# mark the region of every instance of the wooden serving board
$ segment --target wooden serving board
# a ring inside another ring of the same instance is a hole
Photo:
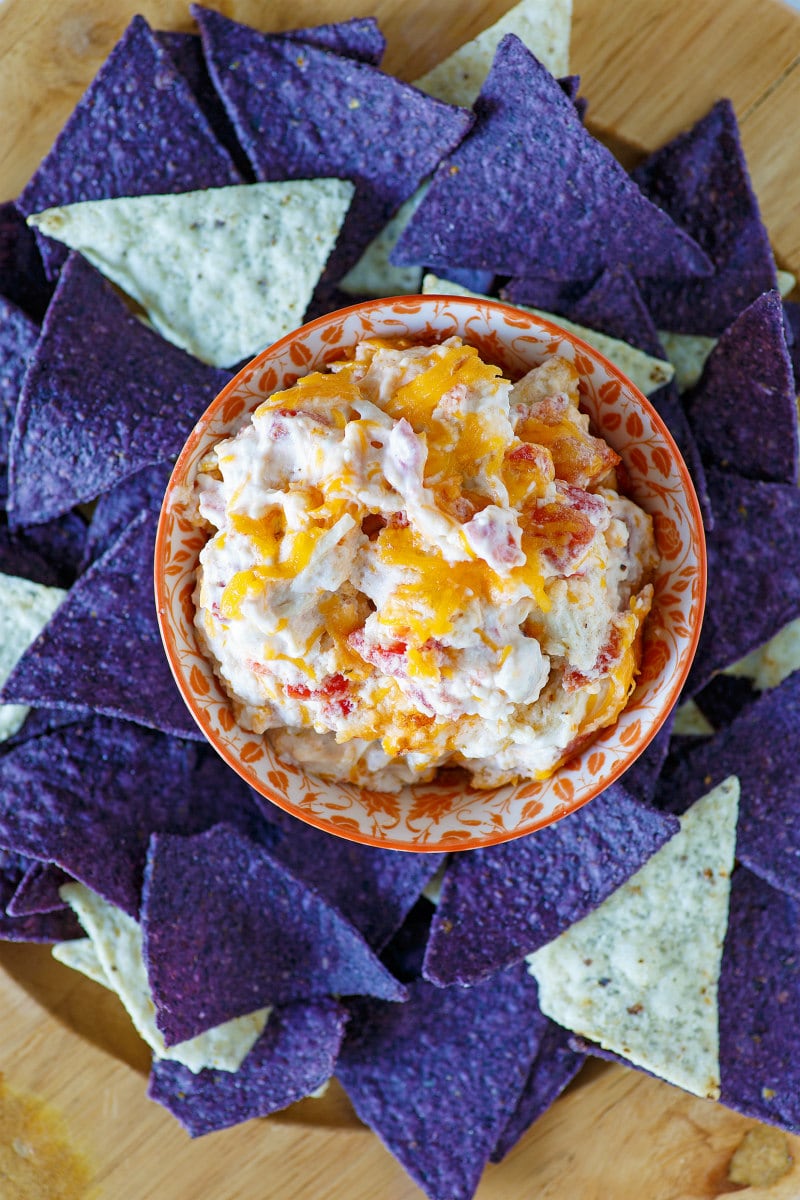
[[[299,1103],[286,1113],[192,1142],[166,1113],[144,1097],[149,1058],[114,996],[51,960],[47,947],[0,945],[0,1070],[5,1088],[45,1103],[44,1128],[60,1129],[92,1179],[88,1195],[98,1200],[410,1200],[422,1195],[375,1137],[360,1125],[335,1083],[323,1099]],[[700,116],[719,96],[731,96],[741,120],[749,163],[779,264],[800,275],[800,17],[773,0],[575,0],[572,69],[582,75],[592,126],[632,154],[655,147]],[[736,1192],[751,1200],[789,1200],[800,1196],[800,1139],[785,1139],[795,1163],[774,1185],[740,1187],[727,1181],[730,1156],[755,1123],[624,1068],[593,1063],[501,1165],[488,1168],[478,1192],[479,1200],[702,1200]],[[128,20],[138,10],[156,27],[192,29],[186,4],[177,0],[0,0],[0,200],[18,193]],[[510,8],[508,0],[471,4],[450,0],[422,4],[400,0],[227,0],[216,5],[229,15],[272,30],[371,13],[378,17],[389,41],[386,68],[411,80]],[[5,1132],[9,1093],[0,1087],[0,1200],[57,1200],[55,1182],[14,1192],[3,1173],[3,1154],[24,1155],[27,1149]]]

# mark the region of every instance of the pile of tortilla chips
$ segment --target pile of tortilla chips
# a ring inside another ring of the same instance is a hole
[[[0,938],[56,942],[56,957],[118,993],[154,1054],[150,1091],[194,1136],[271,1113],[339,1078],[356,1108],[432,1200],[471,1197],[488,1160],[499,1161],[577,1073],[588,1053],[617,1058],[787,1130],[800,1131],[800,882],[800,788],[795,749],[800,713],[800,512],[796,397],[800,367],[800,306],[780,296],[794,281],[777,272],[727,100],[628,175],[585,127],[586,103],[568,70],[569,0],[527,0],[414,87],[379,71],[385,40],[371,18],[268,36],[195,6],[200,36],[154,32],[140,16],[133,20],[16,203],[0,205],[0,882]],[[190,428],[239,362],[346,294],[421,288],[486,293],[555,314],[629,372],[667,421],[693,473],[709,537],[709,600],[700,647],[679,713],[617,785],[555,826],[499,846],[453,855],[404,853],[350,844],[298,823],[257,796],[201,740],[167,670],[152,604],[152,557],[157,513],[170,468]]]

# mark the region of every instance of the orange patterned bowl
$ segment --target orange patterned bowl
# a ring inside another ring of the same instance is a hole
[[[689,670],[698,639],[705,598],[705,546],[699,508],[690,478],[673,440],[651,405],[615,366],[587,344],[553,324],[500,303],[450,296],[409,296],[364,303],[327,315],[293,332],[255,358],[226,386],[195,427],[175,466],[161,511],[155,554],[156,601],[164,645],[180,691],[202,731],[227,763],[261,794],[295,816],[323,830],[361,843],[413,851],[473,848],[501,842],[532,832],[579,808],[620,777],[649,744],[672,709]],[[197,642],[193,626],[195,570],[204,538],[186,517],[186,505],[200,461],[217,442],[237,431],[265,397],[341,356],[342,349],[368,336],[397,337],[405,335],[432,343],[457,334],[515,379],[554,353],[572,360],[580,373],[582,405],[597,431],[622,456],[633,498],[652,515],[661,558],[653,608],[646,624],[642,668],[634,694],[618,720],[544,781],[529,781],[488,791],[449,781],[413,785],[396,794],[376,793],[348,783],[327,783],[276,757],[267,741],[238,726],[227,698]]]

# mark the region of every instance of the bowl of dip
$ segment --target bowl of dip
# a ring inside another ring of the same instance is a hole
[[[155,556],[156,603],[164,645],[177,685],[201,730],[229,765],[265,798],[311,825],[364,844],[420,851],[482,847],[527,834],[577,809],[622,776],[660,730],[686,679],[699,636],[705,596],[705,547],[699,507],[686,466],[657,412],[617,368],[585,342],[545,320],[494,301],[434,294],[372,301],[323,316],[265,350],[235,376],[202,416],[176,463],[161,510]]]

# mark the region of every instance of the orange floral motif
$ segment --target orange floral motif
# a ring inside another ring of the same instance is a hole
[[[638,413],[634,411],[628,414],[625,421],[625,427],[628,434],[634,438],[641,438],[644,431],[644,427],[641,418]]]
[[[574,795],[574,786],[570,779],[560,778],[555,781],[553,791],[563,802],[568,802],[572,800]]]
[[[239,749],[239,755],[243,762],[248,763],[252,763],[256,762],[263,757],[264,753],[263,746],[255,742],[247,742]]]
[[[234,390],[229,396],[223,405],[222,410],[223,419],[226,424],[231,422],[241,415],[245,408],[245,400]]]
[[[605,762],[605,755],[600,752],[595,752],[590,754],[587,763],[588,769],[591,775],[597,775],[602,768]]]
[[[643,655],[642,666],[639,678],[639,685],[649,683],[658,678],[664,670],[670,659],[670,650],[668,644],[660,638],[648,638]]]
[[[189,678],[189,682],[192,692],[202,696],[207,696],[210,691],[210,686],[207,678],[201,668],[196,665],[191,668]]]
[[[543,811],[543,803],[539,800],[529,800],[523,807],[520,814],[521,821],[524,825],[529,822]]]
[[[601,385],[598,392],[600,398],[604,404],[609,404],[616,403],[619,399],[621,391],[621,386],[618,380],[611,379]],[[621,423],[621,415],[618,421],[616,427]]]
[[[267,779],[271,786],[277,791],[285,794],[288,789],[288,779],[286,775],[283,771],[275,770],[270,770],[267,774]]]
[[[672,561],[680,555],[682,548],[682,540],[676,522],[669,516],[662,512],[654,513],[654,532],[657,546],[662,558]]]
[[[220,705],[217,714],[217,718],[222,729],[226,732],[231,732],[235,724],[235,719],[233,714],[229,708],[225,705]]]
[[[672,461],[667,450],[660,446],[656,446],[651,449],[651,458],[654,466],[664,478],[669,478],[672,466]]]
[[[426,818],[437,821],[450,814],[453,806],[453,794],[444,790],[418,793],[414,796],[407,820],[411,822]]]

